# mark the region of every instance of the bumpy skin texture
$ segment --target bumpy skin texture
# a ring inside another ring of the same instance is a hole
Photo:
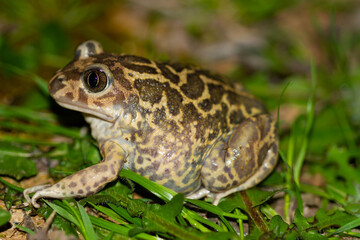
[[[200,198],[206,195],[213,197],[215,205],[223,197],[235,192],[254,186],[264,179],[272,170],[276,164],[278,145],[275,123],[266,112],[262,103],[244,90],[240,85],[233,85],[221,77],[200,69],[174,64],[166,64],[131,55],[117,55],[103,52],[100,44],[94,41],[83,42],[77,49],[74,60],[56,73],[49,83],[49,92],[58,103],[67,108],[83,112],[86,120],[90,124],[93,136],[98,142],[104,161],[98,164],[82,170],[64,179],[52,186],[39,186],[25,190],[24,195],[30,202],[29,193],[36,192],[31,201],[34,206],[38,207],[36,200],[42,197],[60,198],[69,197],[84,197],[99,191],[105,184],[116,179],[122,167],[128,168],[153,181],[179,192],[185,193],[191,198]]]

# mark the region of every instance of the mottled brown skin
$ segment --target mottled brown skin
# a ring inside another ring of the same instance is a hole
[[[67,197],[83,197],[95,193],[108,183],[116,179],[121,168],[128,168],[153,181],[179,192],[185,193],[191,198],[199,198],[210,195],[216,205],[223,196],[254,186],[264,179],[272,170],[276,164],[278,145],[275,124],[267,113],[262,103],[237,85],[233,85],[222,78],[200,69],[174,64],[166,64],[131,55],[117,55],[103,52],[100,44],[94,41],[86,41],[77,48],[74,60],[58,72],[49,83],[49,92],[56,101],[64,107],[83,112],[86,120],[90,124],[94,138],[98,141],[101,153],[104,159],[101,163],[82,170],[64,179],[52,186],[39,186],[27,189],[24,193],[28,200],[30,192],[36,192],[30,203],[37,207],[36,200],[42,197],[62,198]]]

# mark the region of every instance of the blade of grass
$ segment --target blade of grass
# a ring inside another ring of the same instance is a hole
[[[77,206],[80,213],[82,222],[83,222],[84,230],[84,231],[88,237],[87,239],[92,240],[97,240],[97,235],[96,235],[91,222],[89,218],[89,216],[86,212],[83,206],[81,205],[77,202]]]
[[[291,188],[292,190],[292,170],[294,151],[294,136],[290,135],[287,154],[286,158],[285,156],[281,149],[279,149],[279,154],[281,158],[285,164],[286,168],[285,181],[286,179],[286,188],[290,190]],[[285,192],[284,201],[284,217],[286,221],[290,222],[290,217],[289,213],[290,205],[290,201],[291,199],[289,194]],[[289,81],[285,86],[282,91],[280,96],[278,105],[277,122],[278,131],[280,131],[280,124],[279,118],[280,114],[280,106],[284,95],[291,83],[291,81]],[[280,136],[280,132],[278,133]]]
[[[78,220],[73,216],[64,208],[59,206],[44,199],[45,202],[61,216],[63,217],[74,224],[78,227],[80,226],[80,224]]]
[[[3,134],[0,136],[0,141],[4,142],[17,143],[24,144],[37,145],[56,146],[63,144],[63,143],[47,141],[45,140],[41,140],[30,138],[27,136],[25,137],[27,138],[14,136]]]
[[[125,177],[139,184],[150,191],[152,193],[158,197],[166,202],[170,201],[176,194],[175,192],[163,186],[150,181],[147,179],[137,174],[130,170],[126,169],[122,169],[120,173],[120,177]]]
[[[121,224],[126,224],[126,223],[123,219],[119,218],[119,214],[121,217],[123,216],[116,211],[113,211],[116,206],[112,204],[110,205],[114,206],[113,210],[110,209],[103,206],[98,206],[90,202],[88,203],[95,208],[97,210],[110,217]],[[128,221],[132,223],[134,223],[134,222],[131,217],[129,219],[125,219]],[[119,207],[119,208],[123,209],[120,207]],[[126,212],[125,209],[124,211]],[[141,221],[140,224],[141,226]]]
[[[43,94],[48,95],[49,95],[48,88],[48,83],[44,79],[33,73],[22,69],[13,65],[7,64],[3,62],[0,61],[0,65],[6,69],[11,71],[26,78],[29,78],[33,80],[37,85]]]
[[[279,99],[277,111],[277,127],[278,133],[279,135],[280,127],[280,120],[279,122],[280,116],[280,108],[282,101],[284,95],[286,91],[291,83],[291,81],[288,81],[283,89],[282,89]]]
[[[238,219],[239,228],[240,234],[240,239],[243,240],[244,238],[244,232],[243,221],[242,219]],[[240,214],[241,213],[239,209],[237,208],[236,207],[235,212],[236,214]]]
[[[247,216],[243,214],[240,213],[240,215],[224,212],[221,208],[218,207],[203,201],[194,199],[186,199],[186,202],[188,202],[203,209],[220,216],[224,216],[234,218],[239,218],[243,220],[247,220]]]
[[[92,223],[93,224],[100,227],[117,233],[124,236],[128,236],[129,228],[130,227],[127,227],[113,223],[97,217],[89,215],[89,217]],[[138,239],[153,240],[157,240],[160,238],[156,237],[155,237],[145,233],[141,233],[136,236]]]
[[[56,118],[54,114],[49,113],[45,113],[31,110],[31,109],[25,107],[15,106],[8,106],[0,105],[0,116],[4,117],[5,118],[12,118],[10,119],[16,118],[26,120],[33,122],[40,123],[46,121],[50,121],[54,122]]]
[[[315,90],[317,82],[317,76],[316,69],[315,65],[313,61],[311,61],[311,77],[312,83],[310,91],[310,96],[307,105],[306,122],[303,142],[301,146],[300,151],[297,157],[296,161],[294,165],[294,180],[298,187],[299,185],[300,187],[300,174],[307,150],[309,141],[309,137],[313,124],[314,118],[314,114]]]
[[[200,216],[198,213],[192,211],[185,208],[184,207],[182,214],[183,218],[187,220],[191,226],[192,226],[202,232],[211,232],[211,230],[207,228],[202,224],[204,224],[216,230],[217,231],[222,231],[222,227],[213,222]]]
[[[139,218],[135,218],[131,217],[127,211],[123,208],[119,206],[120,207],[114,206],[116,205],[109,203],[111,204],[108,204],[115,213],[119,215],[127,221],[131,223],[133,223],[139,226],[141,226],[141,220]]]
[[[335,113],[335,115],[336,117],[345,139],[348,147],[351,150],[349,151],[354,151],[357,149],[355,141],[356,137],[354,136],[356,131],[352,129],[352,128],[347,118],[347,114],[345,113],[344,108],[336,107],[334,107],[333,110]]]
[[[227,231],[231,232],[236,233],[236,232],[227,219],[222,216],[219,216],[219,217],[221,221],[224,225],[224,230],[222,231]]]
[[[336,234],[342,233],[342,232],[350,230],[355,228],[359,226],[360,226],[360,218],[358,218],[346,224],[333,232],[330,233],[325,236],[328,237],[329,237]]]
[[[317,81],[317,76],[316,69],[315,65],[313,61],[311,61],[311,83],[310,96],[307,104],[306,121],[304,134],[302,143],[300,147],[300,150],[295,161],[293,170],[294,172],[294,180],[295,184],[294,189],[297,203],[300,213],[303,214],[303,205],[301,197],[299,190],[300,184],[300,175],[301,171],[305,158],[308,147],[310,136],[311,130],[313,126],[314,118],[314,108],[315,96],[315,92]]]
[[[8,187],[20,192],[22,192],[25,190],[22,188],[17,186],[6,181],[2,178],[0,178],[0,182]]]
[[[1,121],[0,124],[1,127],[17,130],[22,131],[29,133],[39,133],[48,134],[50,133],[55,134],[59,134],[70,137],[75,138],[82,138],[82,135],[79,129],[74,130],[67,128],[59,126],[46,123],[42,123],[41,126],[28,125],[23,123],[18,123],[11,121]]]
[[[30,229],[26,227],[21,226],[16,224],[14,224],[16,228],[20,229],[20,230],[32,235],[36,233]]]

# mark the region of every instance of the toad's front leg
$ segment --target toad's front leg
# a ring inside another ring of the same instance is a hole
[[[122,168],[125,158],[125,152],[118,144],[109,141],[105,143],[102,149],[103,151],[104,161],[75,173],[65,178],[53,185],[44,185],[28,188],[24,190],[24,195],[27,201],[37,208],[41,207],[36,201],[40,198],[55,198],[60,199],[72,197],[85,197],[95,193],[101,189],[108,183],[114,180],[118,177],[119,172]],[[29,194],[35,192],[34,196],[30,200]]]

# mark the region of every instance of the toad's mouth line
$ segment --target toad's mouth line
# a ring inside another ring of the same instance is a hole
[[[99,110],[93,109],[88,108],[88,107],[71,104],[61,101],[57,101],[58,104],[63,107],[69,109],[83,113],[91,115],[109,122],[114,122],[115,120],[115,118],[109,115],[104,113]]]

